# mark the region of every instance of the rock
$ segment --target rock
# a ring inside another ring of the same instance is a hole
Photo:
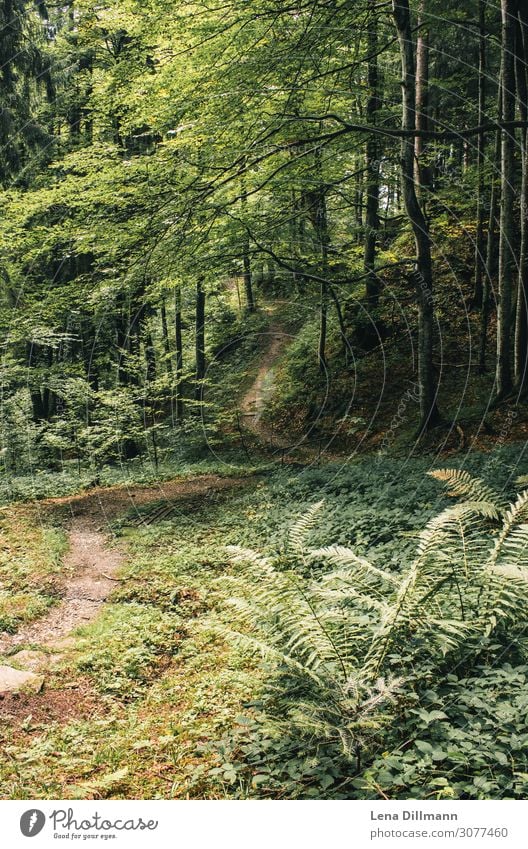
[[[65,649],[72,648],[76,646],[78,641],[72,637],[66,637],[58,639],[47,641],[46,644],[46,648],[50,649],[53,651],[60,651]]]
[[[29,671],[15,669],[8,666],[2,665],[0,668],[0,698],[8,693],[25,692],[39,692],[44,682],[43,677]]]
[[[9,661],[15,661],[18,666],[31,671],[35,671],[48,663],[48,656],[42,652],[34,650],[22,650],[10,656]]]

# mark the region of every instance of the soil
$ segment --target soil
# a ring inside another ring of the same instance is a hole
[[[291,341],[291,335],[286,333],[279,324],[271,324],[269,330],[269,345],[260,362],[260,366],[254,381],[243,398],[240,406],[246,429],[250,431],[263,441],[268,442],[273,446],[284,447],[288,445],[287,441],[279,437],[270,430],[262,420],[262,416],[273,390],[273,381],[275,364],[284,350]]]
[[[108,714],[108,707],[104,700],[88,685],[77,681],[74,686],[60,689],[45,688],[41,693],[35,694],[22,693],[6,694],[1,701],[1,708],[2,722],[11,726],[15,729],[22,723],[25,728],[25,734],[35,731],[39,731],[40,727],[55,722],[62,724],[75,719],[87,719]]]

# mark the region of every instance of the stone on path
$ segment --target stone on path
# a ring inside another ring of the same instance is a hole
[[[17,666],[20,666],[24,669],[32,671],[36,671],[47,664],[49,660],[48,655],[41,651],[24,649],[10,656],[8,660],[16,662]]]
[[[0,698],[8,693],[25,692],[39,692],[42,687],[44,681],[43,677],[32,672],[15,669],[9,666],[2,665],[0,668]]]

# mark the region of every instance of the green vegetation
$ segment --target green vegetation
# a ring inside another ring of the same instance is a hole
[[[57,655],[46,682],[47,713],[41,714],[38,696],[9,702],[1,739],[8,755],[1,768],[3,797],[82,797],[303,798],[523,798],[527,771],[524,714],[527,666],[522,631],[526,609],[523,549],[525,494],[512,515],[505,505],[516,494],[512,477],[520,450],[510,446],[498,456],[472,455],[472,472],[485,474],[498,461],[494,485],[506,488],[501,496],[462,472],[448,476],[449,487],[463,498],[453,506],[442,496],[440,484],[426,475],[427,461],[385,460],[374,467],[372,460],[303,470],[277,469],[230,490],[175,502],[172,515],[158,519],[160,501],[144,505],[113,524],[129,556],[108,606]],[[228,554],[230,545],[263,552],[249,559]],[[482,555],[502,539],[493,572]],[[378,521],[371,521],[373,503]]]
[[[366,0],[200,0],[63,0],[0,0],[0,644],[1,664],[43,675],[39,692],[1,690],[0,797],[21,798],[523,798],[528,790],[528,738],[525,728],[528,515],[524,452],[528,428],[528,18],[522,0],[393,0],[389,4]]]
[[[65,552],[67,545],[65,534],[48,522],[44,521],[35,510],[5,509],[0,514],[1,547],[0,552],[0,631],[14,632],[21,623],[30,621],[40,616],[57,601],[58,593],[57,579],[62,571],[61,557]]]

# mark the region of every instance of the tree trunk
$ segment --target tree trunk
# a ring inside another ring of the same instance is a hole
[[[170,341],[169,336],[165,302],[164,298],[161,303],[160,310],[161,323],[163,342],[165,357],[165,362],[167,374],[171,377],[173,373]]]
[[[247,311],[251,313],[255,312],[255,306],[253,290],[250,254],[250,246],[249,233],[246,231],[244,235],[243,248],[243,276]],[[241,197],[242,213],[244,220],[247,214],[247,190],[243,187]]]
[[[472,303],[472,308],[481,308],[483,297],[483,278],[485,258],[485,244],[484,229],[486,200],[485,195],[484,168],[485,132],[480,132],[477,138],[477,213],[475,247],[475,265],[474,288]],[[485,16],[486,0],[479,0],[478,10],[479,18],[479,49],[478,72],[478,126],[484,124],[486,87],[486,39]]]
[[[501,201],[499,247],[499,290],[497,319],[496,401],[502,400],[512,390],[511,355],[511,320],[512,296],[515,273],[515,257],[513,249],[515,235],[514,216],[515,140],[512,129],[503,129],[501,133]],[[502,121],[509,122],[515,120],[515,73],[514,62],[515,40],[515,0],[501,0],[502,34],[502,69],[501,78],[502,100]]]
[[[329,269],[328,260],[328,251],[329,239],[326,206],[326,200],[323,188],[321,191],[317,213],[318,223],[318,233],[320,244],[322,263],[322,279],[320,285],[320,326],[318,350],[318,355],[319,365],[321,372],[326,373],[327,368],[326,353],[327,322],[328,300],[328,273]]]
[[[424,24],[425,0],[420,0],[418,16],[418,31],[416,49],[416,109],[415,120],[417,129],[427,131],[429,126],[429,33]],[[431,188],[431,169],[424,163],[425,143],[423,137],[415,136],[415,158],[414,162],[415,176],[415,184],[421,196],[422,207],[425,207],[426,198],[426,191]]]
[[[414,276],[418,309],[418,376],[420,407],[420,433],[435,425],[440,418],[436,401],[437,397],[437,386],[432,359],[433,351],[433,331],[434,313],[432,287],[432,267],[431,244],[428,226],[417,198],[414,183],[414,139],[411,132],[415,129],[415,76],[412,35],[408,0],[392,0],[393,15],[398,33],[402,67],[402,129],[410,134],[402,137],[401,152],[401,169],[403,197],[406,211],[413,229],[416,249],[416,268]]]
[[[146,378],[145,382],[147,387],[151,386],[156,379],[156,358],[154,345],[149,323],[146,323],[144,335],[145,374]]]
[[[196,288],[196,306],[195,329],[195,352],[196,362],[195,385],[195,400],[199,402],[203,401],[203,382],[205,375],[205,294],[201,280],[198,280]]]
[[[368,308],[376,308],[379,302],[380,288],[379,281],[375,271],[376,245],[379,227],[379,183],[380,175],[379,152],[379,143],[375,133],[366,140],[366,208],[364,254],[364,268],[366,276],[366,295]],[[377,46],[378,42],[377,31],[378,22],[375,4],[375,0],[371,0],[368,36],[368,98],[366,108],[367,125],[376,125],[377,113],[380,107],[378,71]]]
[[[329,236],[326,197],[326,189],[323,177],[323,169],[319,150],[315,156],[315,167],[318,183],[311,205],[312,221],[321,253],[320,311],[320,319],[318,349],[318,359],[321,372],[326,373],[327,366],[326,355],[327,322],[328,302],[329,270],[328,252],[330,240]]]
[[[318,358],[320,371],[324,374],[327,370],[326,353],[327,319],[327,287],[326,283],[321,282],[320,287],[320,323],[319,330],[318,353]]]
[[[355,179],[355,191],[354,204],[356,227],[356,241],[361,245],[363,226],[363,175],[361,158],[357,157],[355,163],[356,176]]]
[[[175,338],[176,360],[176,376],[175,389],[176,395],[175,399],[176,403],[176,418],[179,422],[183,417],[182,378],[183,374],[183,355],[182,332],[182,319],[181,290],[178,285],[175,290]]]
[[[520,208],[521,218],[521,231],[515,333],[514,358],[514,373],[515,385],[518,392],[525,394],[528,388],[528,134],[525,127],[521,132],[521,158],[522,170]],[[516,34],[516,76],[519,113],[521,120],[527,121],[528,115],[528,11],[520,8]]]
[[[497,176],[500,172],[501,134],[498,129],[495,136],[495,143],[490,198],[490,202],[486,251],[486,260],[484,272],[481,317],[479,353],[479,373],[483,375],[486,371],[486,353],[488,326],[492,303],[492,282],[497,271],[496,254],[497,234],[496,229],[500,192]],[[502,93],[499,85],[497,115],[501,116],[502,106]]]

